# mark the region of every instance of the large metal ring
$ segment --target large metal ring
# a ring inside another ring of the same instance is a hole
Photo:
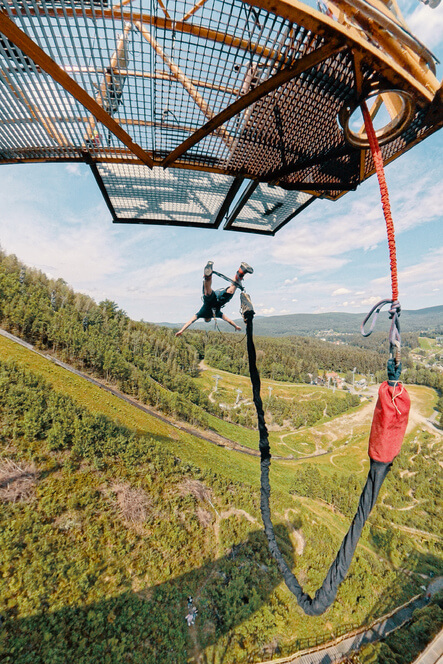
[[[395,95],[398,101],[398,109],[397,113],[388,124],[375,131],[379,145],[383,145],[397,138],[410,124],[415,114],[415,103],[412,96],[408,93],[402,90],[396,89],[377,89],[372,91],[365,97],[356,101],[350,102],[348,100],[340,110],[338,118],[344,132],[344,137],[346,141],[355,147],[360,148],[369,148],[369,141],[365,130],[358,134],[350,129],[349,122],[352,115],[357,108],[363,101],[367,101],[378,95],[389,94]]]

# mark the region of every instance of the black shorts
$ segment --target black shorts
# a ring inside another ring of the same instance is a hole
[[[200,310],[196,314],[197,318],[204,318],[206,319],[215,317],[222,318],[223,313],[219,310],[232,299],[234,293],[228,293],[227,288],[214,291],[209,295],[203,295],[203,305]]]

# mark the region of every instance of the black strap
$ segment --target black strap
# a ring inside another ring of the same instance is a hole
[[[259,445],[261,457],[261,497],[260,504],[262,517],[270,551],[278,565],[288,588],[295,596],[299,605],[307,615],[321,615],[334,601],[340,584],[344,579],[348,571],[363,528],[377,499],[382,484],[390,469],[392,464],[370,460],[370,467],[366,483],[361,495],[357,511],[348,532],[345,536],[338,553],[328,572],[322,585],[316,592],[314,599],[304,592],[296,577],[289,568],[277,544],[271,517],[269,502],[271,490],[269,480],[269,471],[271,463],[271,456],[268,435],[260,392],[260,377],[256,365],[256,353],[253,338],[253,320],[254,312],[251,308],[243,313],[246,326],[247,344],[250,374],[253,392],[253,398],[257,413],[260,440]]]
[[[229,282],[234,285],[242,291],[244,291],[244,287],[241,283],[240,281],[236,281],[217,271],[213,270],[213,273]]]

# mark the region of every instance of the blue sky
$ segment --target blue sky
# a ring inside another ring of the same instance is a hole
[[[61,277],[77,290],[87,293],[97,301],[107,298],[113,300],[133,318],[154,322],[167,321],[181,323],[188,319],[200,306],[202,268],[208,259],[214,260],[216,270],[232,275],[243,259],[255,267],[254,275],[247,277],[246,285],[258,314],[269,315],[333,311],[366,312],[375,301],[390,296],[388,248],[377,183],[375,176],[337,202],[316,201],[272,238],[213,230],[147,226],[114,225],[88,166],[38,164],[2,166],[0,185],[0,245],[8,253],[56,278]],[[403,309],[415,309],[443,304],[443,187],[442,160],[443,134],[441,130],[388,166],[386,172],[397,239],[400,298]],[[412,31],[443,61],[443,2],[434,11],[415,0],[400,5]],[[225,309],[228,316],[238,318],[239,303],[237,295]],[[439,64],[436,74],[441,81],[443,68]]]

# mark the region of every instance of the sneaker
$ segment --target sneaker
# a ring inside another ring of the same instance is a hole
[[[239,271],[241,271],[245,274],[247,273],[252,274],[254,271],[252,267],[246,263],[244,262],[242,262],[240,266]]]
[[[247,322],[248,315],[251,319],[255,314],[250,296],[246,292],[242,292],[240,296],[241,312],[243,319]]]
[[[207,279],[208,278],[212,275],[213,270],[213,266],[214,262],[212,261],[208,261],[204,269],[204,275]]]

